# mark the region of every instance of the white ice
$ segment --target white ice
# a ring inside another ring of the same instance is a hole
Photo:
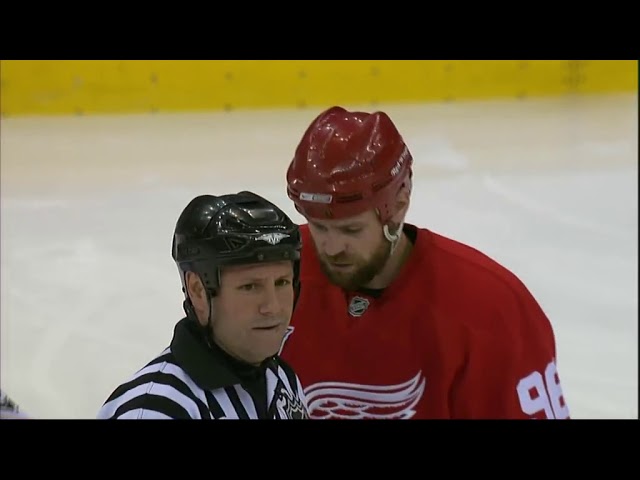
[[[285,193],[285,171],[299,137],[320,108],[294,111],[52,118],[5,118],[1,125],[1,388],[35,418],[92,418],[113,388],[166,346],[182,312],[179,279],[170,255],[172,229],[179,212],[192,197],[201,193],[224,193],[248,189],[272,198],[299,221]],[[539,100],[379,106],[390,112],[416,157],[415,188],[408,220],[476,246],[510,268],[530,287],[553,322],[557,340],[559,372],[573,418],[638,418],[638,185],[637,98],[636,94]]]

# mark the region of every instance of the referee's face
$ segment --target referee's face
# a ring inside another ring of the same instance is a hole
[[[278,351],[291,318],[294,298],[293,281],[294,272],[292,261],[279,262],[228,267],[222,270],[219,295],[214,298],[212,319],[213,336],[221,347],[230,354],[249,363],[257,364]]]

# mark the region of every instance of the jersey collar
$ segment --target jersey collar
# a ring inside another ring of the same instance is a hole
[[[180,366],[201,388],[211,390],[254,381],[264,374],[264,369],[270,358],[265,361],[261,366],[254,366],[240,361],[232,357],[214,344],[210,345],[200,332],[195,320],[185,317],[176,324],[171,345],[171,349]]]

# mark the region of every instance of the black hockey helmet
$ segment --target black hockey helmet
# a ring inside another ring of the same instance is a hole
[[[183,289],[186,295],[186,272],[190,271],[198,274],[210,296],[215,296],[220,284],[220,269],[225,266],[232,265],[290,260],[294,262],[294,288],[297,288],[299,277],[299,266],[301,243],[299,228],[283,211],[271,202],[252,192],[245,191],[221,196],[207,195],[197,196],[185,207],[175,226],[172,245],[172,256],[179,270]]]

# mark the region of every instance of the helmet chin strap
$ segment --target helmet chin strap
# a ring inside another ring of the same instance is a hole
[[[393,235],[389,230],[388,224],[383,224],[383,233],[385,237],[390,243],[390,255],[394,255],[393,254],[399,243],[399,240],[403,231],[404,221],[399,224],[398,228]],[[381,216],[380,209],[375,209],[379,217]]]
[[[404,222],[401,222],[398,228],[394,234],[391,233],[387,224],[383,225],[383,232],[385,237],[390,243],[390,254],[393,254],[399,242],[403,228]]]

